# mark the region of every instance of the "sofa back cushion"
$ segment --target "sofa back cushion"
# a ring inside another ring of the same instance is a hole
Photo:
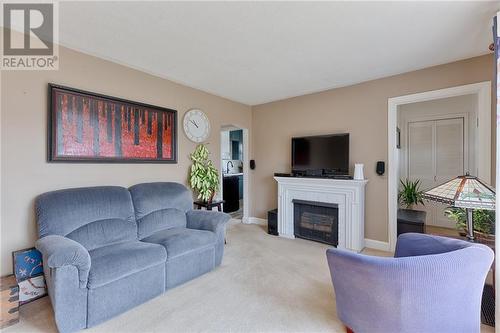
[[[172,182],[159,182],[155,183],[146,183],[134,185],[129,189],[132,197],[138,229],[139,240],[147,237],[160,230],[168,229],[178,227],[186,227],[186,212],[192,209],[192,196],[191,191],[181,184]]]
[[[59,235],[67,237],[78,242],[89,250],[113,243],[123,241],[137,239],[137,230],[131,197],[129,191],[122,187],[106,186],[102,187],[78,188],[61,190],[45,193],[36,198],[35,206],[39,237],[50,235]]]

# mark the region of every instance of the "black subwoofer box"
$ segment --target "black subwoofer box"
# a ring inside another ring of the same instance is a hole
[[[272,235],[278,235],[277,215],[278,211],[279,210],[275,209],[268,212],[268,233]]]

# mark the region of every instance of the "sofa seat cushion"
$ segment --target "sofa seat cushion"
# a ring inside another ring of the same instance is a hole
[[[200,230],[185,228],[173,228],[159,231],[148,237],[142,239],[143,242],[159,244],[163,245],[167,252],[167,260],[186,254],[190,252],[200,250],[204,248],[215,246],[216,236],[212,231]]]
[[[91,266],[88,281],[88,288],[93,289],[141,271],[159,264],[165,263],[166,259],[166,253],[165,248],[156,244],[146,243],[138,241],[129,241],[108,245],[89,251],[91,259]]]

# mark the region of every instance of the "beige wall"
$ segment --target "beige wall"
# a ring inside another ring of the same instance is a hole
[[[33,246],[36,234],[33,206],[36,195],[47,191],[69,187],[103,185],[119,185],[128,186],[139,182],[162,181],[172,181],[185,182],[189,165],[188,155],[196,146],[185,137],[182,128],[182,120],[184,112],[195,107],[204,110],[210,118],[212,129],[209,144],[214,162],[219,166],[220,138],[220,126],[232,124],[247,128],[251,127],[251,107],[237,103],[156,77],[111,62],[60,47],[60,66],[58,71],[9,71],[1,73],[1,175],[2,179],[1,190],[2,203],[1,220],[1,241],[0,276],[11,272],[11,251]],[[55,164],[46,162],[46,140],[47,86],[49,82],[178,110],[178,164]]]
[[[290,138],[294,136],[349,132],[351,143],[351,169],[355,162],[365,164],[365,176],[370,180],[367,186],[366,203],[365,237],[373,240],[388,241],[388,232],[387,173],[383,176],[377,176],[375,172],[376,161],[387,161],[387,99],[392,97],[484,81],[491,81],[493,76],[493,55],[488,55],[367,82],[351,86],[288,99],[253,107],[253,157],[256,161],[257,168],[252,172],[253,184],[251,215],[258,217],[265,218],[267,210],[277,207],[277,186],[273,178],[273,172],[290,172]],[[495,151],[495,138],[492,138],[492,151]]]

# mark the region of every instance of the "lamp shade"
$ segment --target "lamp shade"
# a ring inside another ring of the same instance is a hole
[[[495,210],[495,190],[477,178],[477,177],[467,174],[463,176],[459,176],[443,184],[426,191],[425,191],[423,195],[426,200],[434,201],[461,208],[482,209]]]

